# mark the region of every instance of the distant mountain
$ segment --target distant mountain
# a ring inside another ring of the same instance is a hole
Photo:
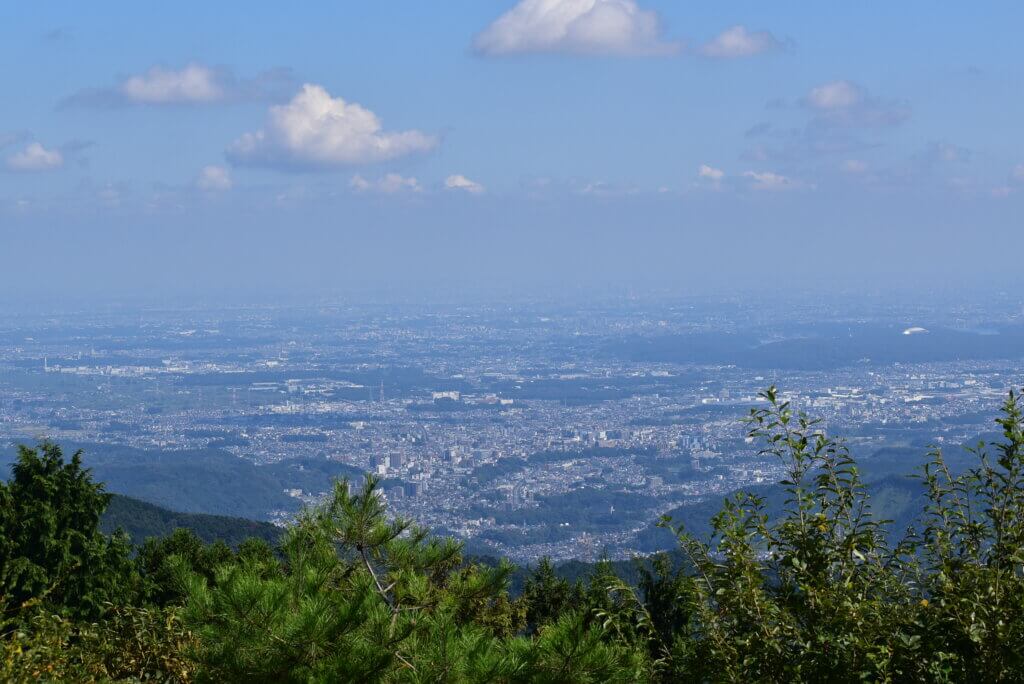
[[[205,542],[222,541],[234,547],[250,537],[255,537],[273,544],[277,542],[283,530],[269,523],[234,517],[176,512],[131,497],[115,494],[101,520],[101,529],[108,534],[119,528],[123,529],[135,544],[140,544],[148,538],[165,536],[180,528],[189,529]]]

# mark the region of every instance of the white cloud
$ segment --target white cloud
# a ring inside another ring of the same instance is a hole
[[[196,180],[196,186],[201,190],[210,192],[217,191],[225,191],[231,189],[233,182],[228,169],[222,166],[210,165],[203,168],[200,172]]]
[[[841,166],[842,170],[848,173],[859,174],[866,172],[868,168],[867,163],[861,160],[855,159],[848,159],[843,162]]]
[[[227,151],[229,159],[235,163],[290,168],[323,169],[348,165],[374,163],[432,149],[438,144],[436,138],[416,130],[393,132],[384,131],[378,117],[371,111],[355,103],[349,103],[341,98],[334,98],[321,86],[306,83],[288,104],[271,107],[265,127],[255,132],[242,135]]]
[[[1017,181],[1024,182],[1024,164],[1018,164],[1014,169],[1012,173],[1012,177]]]
[[[801,187],[801,184],[789,177],[771,172],[760,172],[748,171],[743,173],[743,176],[751,180],[751,187],[756,190],[780,190],[795,189]]]
[[[486,189],[482,185],[462,175],[456,174],[447,177],[443,186],[449,190],[460,190],[475,194],[483,193]]]
[[[474,47],[478,52],[488,55],[500,55],[522,53],[559,53],[625,55],[649,55],[668,54],[678,51],[679,44],[662,41],[659,17],[655,12],[641,9],[635,0],[521,0],[518,4],[495,21],[476,37]]]
[[[752,56],[782,48],[782,43],[767,31],[750,31],[742,25],[737,25],[727,29],[700,48],[700,53],[705,56],[715,58],[738,58]]]
[[[420,192],[422,188],[418,180],[414,177],[405,177],[395,173],[389,173],[375,181],[368,180],[360,175],[354,175],[350,182],[350,187],[359,192],[366,192],[373,191],[388,194],[395,194],[403,191]]]
[[[264,72],[253,78],[239,78],[226,68],[214,67],[192,62],[178,69],[160,65],[154,66],[142,73],[125,77],[112,87],[90,88],[75,93],[61,102],[61,107],[76,106],[112,107],[130,105],[199,105],[233,101],[282,100],[295,90],[296,82],[291,71],[287,69],[276,69]]]
[[[64,163],[64,158],[61,152],[55,149],[48,149],[38,142],[32,142],[24,149],[9,156],[6,161],[8,168],[15,171],[40,171],[56,169],[62,167]]]
[[[156,65],[143,74],[129,77],[120,85],[120,90],[129,101],[147,104],[183,103],[199,103],[216,101],[224,98],[225,90],[218,81],[217,74],[211,69],[198,63],[192,63],[179,70],[169,69]]]
[[[870,127],[895,125],[904,121],[909,115],[908,107],[903,103],[874,97],[859,85],[846,80],[838,80],[823,84],[811,89],[804,100],[804,104],[819,114],[815,120],[820,123],[842,126],[859,126]]]
[[[723,170],[706,165],[702,165],[699,167],[698,174],[699,178],[709,180],[716,183],[720,182],[724,178],[725,174]]]

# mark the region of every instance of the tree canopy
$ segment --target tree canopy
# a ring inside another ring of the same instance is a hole
[[[57,444],[45,442],[37,449],[20,446],[11,481],[0,484],[0,595],[10,604],[18,605],[43,599],[71,616],[85,618],[99,616],[104,604],[118,598],[132,581],[126,537],[118,534],[107,536],[98,531],[100,518],[110,499],[101,484],[93,482],[87,469],[82,467],[81,452],[76,452],[68,462]]]

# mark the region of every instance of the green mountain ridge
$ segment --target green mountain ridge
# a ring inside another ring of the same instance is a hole
[[[147,539],[168,536],[177,529],[183,528],[189,530],[205,543],[221,541],[235,548],[247,539],[255,537],[273,545],[279,541],[283,530],[269,523],[230,516],[178,512],[135,498],[115,493],[101,518],[100,528],[106,535],[120,529],[127,533],[133,544],[140,545]]]

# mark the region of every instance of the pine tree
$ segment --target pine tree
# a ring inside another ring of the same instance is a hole
[[[212,583],[181,561],[178,571],[188,593],[186,620],[194,627],[202,645],[199,656],[207,677],[215,680],[278,681],[387,681],[431,682],[498,681],[635,681],[645,662],[621,646],[605,641],[601,627],[589,625],[584,613],[568,613],[541,631],[537,639],[514,636],[522,624],[522,611],[506,595],[511,566],[505,562],[496,568],[463,565],[460,546],[450,539],[438,539],[403,518],[388,518],[375,478],[368,478],[361,492],[352,496],[346,483],[338,483],[328,504],[306,514],[288,533],[282,548],[284,559],[280,573],[260,560],[246,560],[219,568]]]
[[[520,601],[525,606],[526,631],[530,634],[537,634],[542,627],[555,622],[559,616],[572,612],[577,612],[583,609],[583,588],[579,582],[571,584],[565,579],[557,575],[553,564],[549,557],[543,557],[526,579]]]

